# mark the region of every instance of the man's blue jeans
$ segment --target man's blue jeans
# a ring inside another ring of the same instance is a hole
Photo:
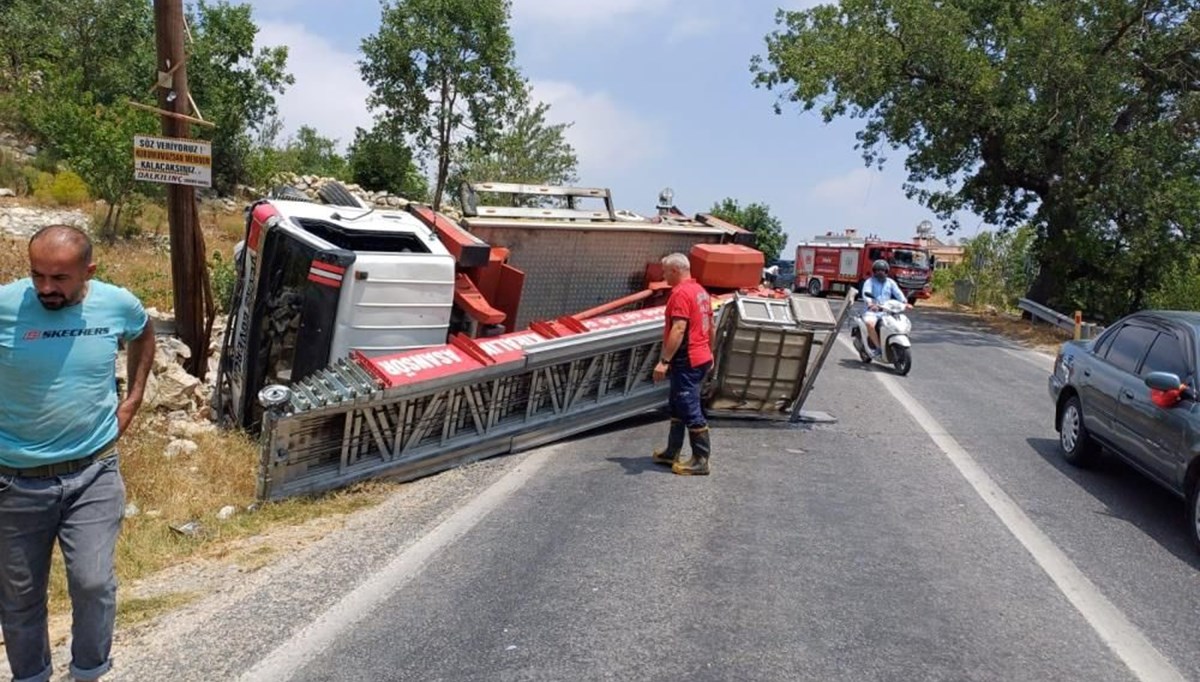
[[[713,363],[706,363],[698,367],[691,367],[689,363],[673,361],[669,367],[668,378],[670,383],[669,406],[670,416],[682,420],[689,429],[705,427],[707,423],[701,407],[700,392],[702,381]]]
[[[75,474],[49,478],[28,478],[0,475],[0,613],[7,655],[15,682],[46,682],[52,673],[48,628],[47,594],[52,548],[57,538],[65,561],[73,614],[71,675],[80,680],[95,680],[111,668],[110,654],[115,616],[116,578],[114,568],[115,546],[125,507],[125,489],[115,455],[95,462]]]

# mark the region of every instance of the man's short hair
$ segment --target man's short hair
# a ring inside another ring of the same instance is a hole
[[[93,253],[93,244],[88,234],[83,230],[75,226],[63,224],[55,224],[42,227],[31,236],[28,247],[32,247],[34,243],[42,239],[53,239],[60,244],[68,245],[76,249],[85,265],[92,263]]]
[[[690,271],[690,262],[687,256],[681,253],[672,253],[662,259],[661,263],[664,268],[674,268],[680,271]]]

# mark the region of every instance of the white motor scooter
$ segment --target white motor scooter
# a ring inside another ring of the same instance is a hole
[[[875,359],[891,365],[898,374],[902,376],[908,374],[911,368],[911,341],[909,337],[911,322],[904,312],[909,307],[905,303],[895,300],[888,300],[880,305],[878,310],[874,311],[879,319],[878,325],[879,337],[882,348],[878,358],[872,356],[868,348],[869,331],[861,315],[854,317],[851,335],[853,344],[863,362],[868,363]]]

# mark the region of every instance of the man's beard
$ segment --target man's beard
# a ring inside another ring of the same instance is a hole
[[[44,296],[39,294],[38,297],[39,302],[48,310],[58,310],[67,306],[71,303],[65,296],[55,295]]]

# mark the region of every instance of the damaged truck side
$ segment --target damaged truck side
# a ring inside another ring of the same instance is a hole
[[[215,409],[223,423],[260,433],[259,496],[268,499],[328,490],[376,476],[413,478],[478,459],[533,447],[666,405],[666,386],[652,382],[653,365],[660,352],[665,289],[658,263],[669,252],[689,253],[695,277],[722,302],[714,345],[718,363],[708,386],[709,407],[723,413],[794,420],[845,313],[837,304],[758,289],[764,256],[749,245],[754,235],[710,215],[689,217],[668,206],[649,218],[615,210],[608,190],[485,183],[466,187],[463,217],[457,220],[414,203],[403,210],[381,210],[361,205],[344,191],[335,205],[270,198],[248,208],[245,242],[237,255],[237,278],[219,365]],[[480,195],[499,195],[503,205],[480,205]]]

